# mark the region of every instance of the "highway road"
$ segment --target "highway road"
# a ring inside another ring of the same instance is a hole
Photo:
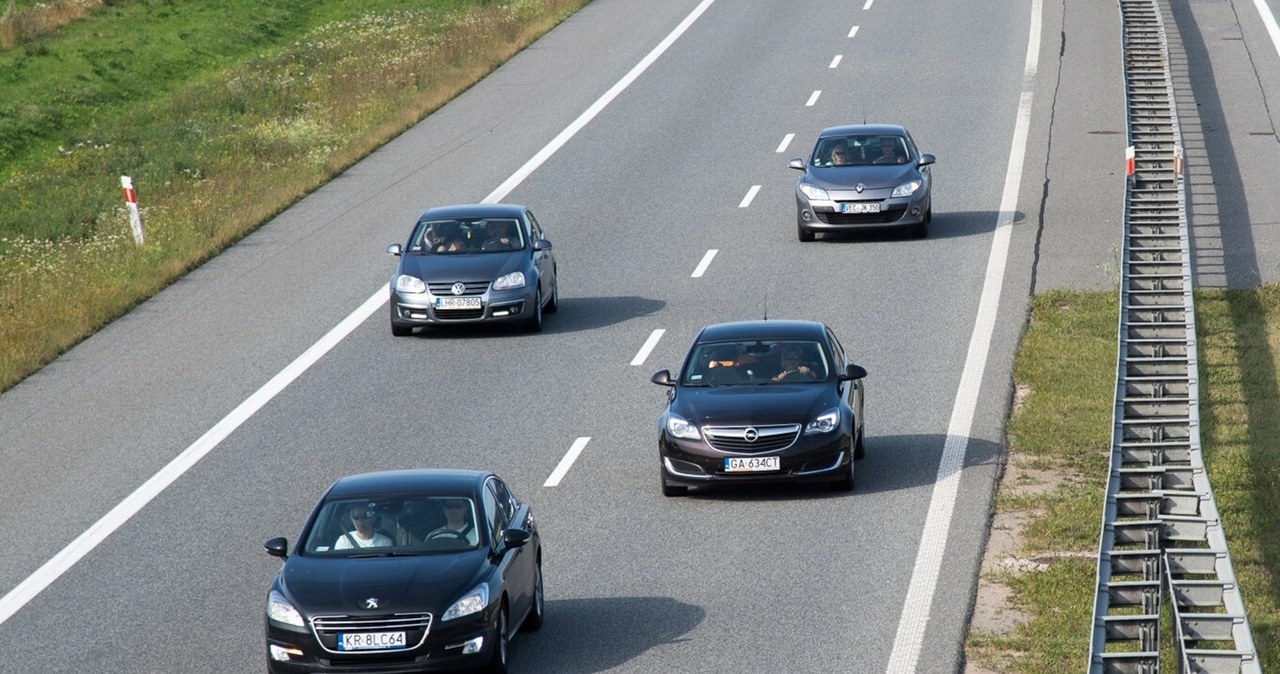
[[[0,672],[241,672],[262,670],[264,593],[280,562],[261,551],[272,535],[294,536],[318,496],[338,475],[414,466],[492,468],[535,507],[544,538],[548,621],[542,632],[518,637],[511,652],[517,673],[956,671],[1000,461],[1011,362],[1031,291],[1060,286],[1107,288],[1114,284],[1123,188],[1123,108],[1117,9],[1078,3],[710,0],[597,0],[478,85],[227,251],[0,397],[1,512]],[[709,491],[669,500],[658,493],[655,420],[666,398],[648,379],[659,368],[675,369],[702,324],[766,316],[825,320],[867,370],[867,456],[852,494],[789,487]],[[393,339],[381,300],[395,261],[384,253],[428,206],[490,198],[529,205],[550,234],[560,263],[562,308],[537,336],[506,329],[461,329]],[[819,128],[862,120],[904,123],[924,152],[936,153],[934,222],[927,240],[880,231],[801,245],[795,238],[792,158],[806,154]]]

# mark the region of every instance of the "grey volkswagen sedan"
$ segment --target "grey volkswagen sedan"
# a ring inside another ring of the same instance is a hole
[[[419,216],[405,244],[391,244],[386,251],[400,259],[390,283],[390,322],[393,335],[404,337],[420,326],[489,322],[516,322],[535,332],[542,329],[544,313],[554,313],[558,308],[557,266],[550,241],[529,208],[508,204],[451,205],[431,209]]]
[[[831,127],[821,131],[808,160],[798,158],[791,160],[789,167],[805,172],[796,183],[797,234],[800,241],[812,241],[817,233],[829,233],[868,228],[897,227],[909,229],[915,236],[924,237],[932,217],[931,191],[932,180],[929,166],[936,162],[935,155],[919,153],[911,136],[902,125],[869,124]]]

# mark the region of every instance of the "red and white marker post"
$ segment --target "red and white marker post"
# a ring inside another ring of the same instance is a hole
[[[1135,153],[1135,146],[1128,146],[1126,149],[1126,176],[1133,176],[1135,173],[1136,166]]]
[[[134,239],[137,245],[142,246],[144,241],[142,225],[138,208],[136,194],[130,176],[121,176],[121,183],[123,190],[125,201],[130,214],[130,222]]]

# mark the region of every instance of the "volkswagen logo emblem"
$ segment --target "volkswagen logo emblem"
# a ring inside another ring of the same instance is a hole
[[[374,597],[370,597],[363,601],[363,608],[368,609],[378,609],[378,598]]]
[[[855,187],[856,192],[861,193],[865,190],[866,186],[862,183],[858,183]]]
[[[464,294],[466,288],[464,283],[460,282],[454,283],[451,289],[452,293],[456,296]]]
[[[758,432],[755,428],[749,427],[744,431],[744,440],[749,443],[754,443],[758,438]]]

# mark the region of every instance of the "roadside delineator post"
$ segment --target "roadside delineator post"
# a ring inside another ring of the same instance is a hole
[[[1181,177],[1183,173],[1183,148],[1179,145],[1175,145],[1173,152],[1173,169],[1176,177]]]
[[[127,207],[129,211],[131,228],[136,244],[140,246],[144,244],[143,230],[137,203],[136,194],[130,176],[121,176],[121,183]]]
[[[1136,165],[1135,156],[1135,147],[1131,145],[1126,148],[1126,176],[1133,176],[1135,173]]]

